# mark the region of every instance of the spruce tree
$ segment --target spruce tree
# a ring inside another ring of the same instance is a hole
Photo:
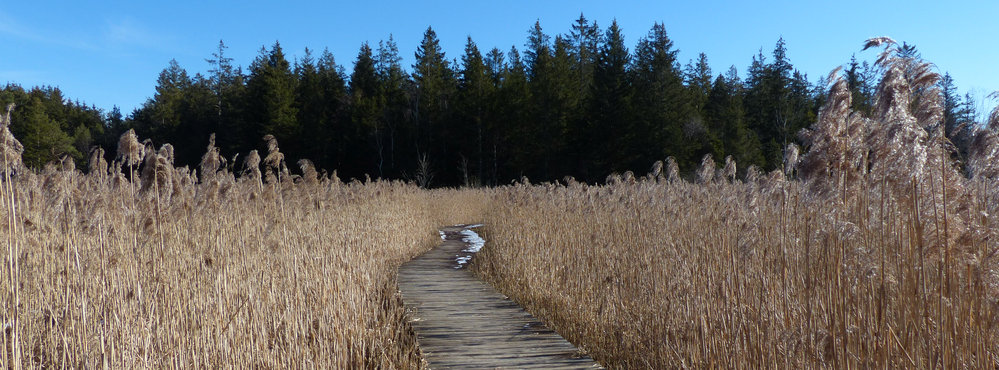
[[[452,156],[449,150],[451,124],[449,115],[456,84],[453,72],[436,35],[432,28],[428,27],[422,41],[415,54],[416,63],[413,67],[413,78],[417,94],[416,115],[418,140],[416,140],[417,156],[411,159],[413,163],[417,162],[419,156],[428,155],[431,165],[441,170],[436,178],[446,183],[452,184],[456,183],[457,178],[454,174],[459,161],[457,156]]]
[[[13,135],[19,139],[24,147],[24,151],[22,155],[22,160],[25,166],[35,168],[40,168],[48,162],[60,160],[63,155],[70,155],[76,157],[82,156],[73,145],[73,138],[60,129],[60,124],[48,115],[42,99],[36,96],[31,98],[27,103],[19,106],[16,116],[12,118],[11,130]]]
[[[250,73],[247,83],[244,116],[248,127],[243,138],[244,142],[259,147],[264,143],[260,139],[267,134],[273,134],[281,144],[282,150],[290,159],[301,157],[298,149],[301,145],[297,140],[301,134],[297,118],[297,110],[295,106],[295,91],[296,79],[289,62],[286,58],[279,43],[275,43],[269,51],[263,48],[250,67]]]
[[[383,172],[393,177],[399,177],[405,169],[398,164],[396,158],[398,153],[415,153],[407,144],[412,142],[412,113],[409,76],[402,68],[398,47],[391,34],[386,42],[379,42],[376,66],[384,99],[383,110],[381,114],[382,126],[386,128],[385,136],[386,144],[386,156]]]
[[[629,149],[631,145],[627,131],[629,127],[631,90],[627,73],[627,67],[630,62],[630,55],[624,44],[624,37],[616,21],[606,30],[601,44],[599,56],[594,72],[594,78],[587,110],[589,121],[587,127],[587,145],[593,149],[580,175],[589,181],[598,181],[611,172],[625,170],[623,163],[627,163],[633,153]]]
[[[810,94],[812,90],[805,75],[794,70],[786,55],[786,47],[782,37],[777,43],[773,52],[773,61],[766,63],[762,53],[753,59],[753,63],[750,67],[745,101],[747,122],[750,128],[756,132],[761,142],[764,155],[766,160],[764,168],[768,170],[781,167],[784,146],[797,140],[797,131],[815,121],[815,105]]]
[[[172,140],[178,137],[178,131],[181,121],[181,107],[183,103],[185,90],[193,83],[185,71],[176,60],[172,59],[167,66],[159,75],[152,100],[148,102],[150,110],[150,121],[145,123],[150,126],[140,128],[143,134],[158,137],[164,140]]]
[[[320,102],[320,135],[328,139],[319,143],[319,149],[322,153],[316,164],[323,168],[340,168],[343,164],[342,160],[345,146],[344,133],[349,125],[346,116],[348,94],[343,68],[336,64],[334,56],[328,49],[324,49],[318,61],[317,72],[322,98]]]
[[[368,44],[364,43],[359,51],[350,80],[349,87],[351,98],[351,119],[353,131],[351,134],[356,142],[345,141],[348,147],[353,147],[348,156],[350,162],[356,166],[353,175],[359,177],[371,170],[373,176],[383,177],[382,166],[384,162],[384,142],[382,138],[382,122],[380,118],[382,111],[382,96],[372,51]],[[361,143],[365,145],[356,145]]]
[[[327,122],[323,82],[311,51],[306,47],[302,59],[296,62],[295,75],[297,82],[295,93],[295,107],[297,111],[297,120],[302,126],[296,141],[301,143],[301,157],[309,159],[319,166],[323,164],[323,156],[322,143],[330,140],[325,129]]]
[[[462,164],[462,181],[467,185],[482,183],[485,177],[485,161],[484,146],[492,110],[490,106],[494,93],[494,86],[491,75],[477,46],[469,36],[466,42],[465,50],[462,60],[458,95],[460,115],[459,120],[461,136],[467,138],[461,151],[464,160]]]
[[[714,128],[723,148],[722,153],[716,155],[716,158],[731,155],[736,161],[740,168],[746,168],[750,165],[762,165],[764,161],[760,149],[760,145],[755,133],[747,127],[743,107],[742,94],[743,86],[733,65],[724,77],[720,75],[715,79],[704,110],[706,119],[710,127]]]
[[[492,170],[494,179],[509,179],[518,178],[524,174],[521,168],[515,165],[518,153],[524,153],[528,144],[521,133],[527,130],[526,125],[530,120],[529,113],[524,107],[530,105],[531,93],[528,83],[526,67],[516,47],[512,47],[506,56],[507,60],[500,79],[497,125],[492,148],[494,153]]]
[[[683,126],[691,111],[686,92],[682,83],[682,77],[676,58],[678,51],[674,48],[673,41],[668,37],[664,24],[656,23],[646,36],[640,40],[635,51],[635,60],[631,72],[634,89],[633,112],[635,119],[631,132],[639,155],[628,167],[638,169],[669,156],[680,158],[686,157],[686,141],[683,136]]]

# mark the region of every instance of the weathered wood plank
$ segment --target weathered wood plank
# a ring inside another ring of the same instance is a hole
[[[600,368],[586,355],[581,353],[570,343],[525,311],[518,305],[477,278],[461,264],[456,261],[457,257],[472,256],[471,252],[461,252],[468,246],[460,234],[466,227],[454,226],[441,229],[446,238],[440,246],[405,264],[399,269],[398,282],[407,311],[407,317],[416,332],[421,352],[431,368],[543,368],[547,369],[570,368]]]

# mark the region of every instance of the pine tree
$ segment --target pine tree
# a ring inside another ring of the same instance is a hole
[[[683,84],[680,70],[676,58],[678,51],[674,49],[673,42],[668,36],[664,24],[657,23],[652,27],[647,36],[640,40],[636,48],[631,80],[634,85],[633,113],[635,117],[635,125],[632,129],[633,141],[640,152],[636,162],[629,163],[629,168],[640,168],[668,156],[686,158],[685,140],[683,136],[684,121],[690,116],[690,108]]]
[[[500,80],[497,125],[494,129],[496,133],[492,146],[494,162],[492,167],[493,177],[497,179],[505,179],[518,178],[524,174],[522,168],[513,164],[517,161],[518,154],[526,152],[525,136],[520,133],[526,131],[525,123],[530,121],[529,112],[523,108],[531,102],[531,92],[528,84],[526,67],[516,47],[512,47],[507,55],[507,62],[502,72]]]
[[[172,59],[167,67],[159,74],[153,98],[146,103],[149,110],[149,121],[145,122],[148,126],[139,128],[144,134],[170,140],[177,138],[182,115],[181,108],[183,102],[185,90],[190,87],[192,81],[185,70],[180,66],[176,60]]]
[[[222,127],[222,123],[224,115],[228,111],[226,105],[223,103],[228,94],[229,87],[236,82],[236,77],[234,74],[234,68],[231,63],[233,59],[225,55],[225,51],[228,47],[220,39],[216,52],[212,53],[212,58],[205,59],[211,67],[209,71],[210,75],[211,87],[216,97],[215,106],[217,112],[218,120],[216,130]]]
[[[472,39],[468,36],[462,61],[458,96],[459,100],[460,120],[462,127],[460,135],[467,138],[462,154],[466,160],[462,163],[463,181],[465,185],[478,184],[485,179],[485,162],[484,143],[491,117],[490,101],[494,98],[494,86],[491,75],[477,46]],[[469,178],[474,174],[475,178]]]
[[[417,94],[416,99],[417,143],[416,141],[417,157],[428,153],[431,164],[443,171],[452,171],[457,168],[459,158],[452,157],[449,149],[451,100],[457,87],[453,72],[436,35],[432,28],[428,27],[422,41],[415,54],[416,63],[413,67],[413,78]],[[437,178],[445,183],[454,184],[457,179],[453,172],[438,172]],[[417,158],[411,160],[416,163]]]
[[[76,157],[82,156],[73,145],[73,138],[60,129],[59,123],[49,117],[42,99],[36,96],[31,98],[27,103],[18,106],[17,116],[12,117],[11,131],[13,135],[19,139],[24,147],[22,158],[24,165],[28,167],[39,168],[51,161],[59,161],[63,155],[70,155]]]
[[[492,86],[493,91],[489,108],[488,115],[491,119],[486,122],[486,137],[484,141],[483,155],[486,159],[482,169],[484,173],[483,181],[490,185],[498,185],[500,180],[499,173],[500,151],[501,146],[504,154],[510,147],[507,143],[508,136],[507,123],[511,122],[505,117],[509,113],[505,104],[508,91],[504,91],[509,71],[504,53],[498,48],[493,48],[487,55],[484,61]]]
[[[246,92],[245,78],[241,68],[232,65],[232,58],[226,56],[225,51],[228,47],[220,40],[216,50],[210,57],[204,60],[209,64],[209,85],[214,97],[213,106],[215,113],[215,122],[204,130],[209,133],[216,132],[216,145],[221,148],[223,153],[234,153],[256,145],[259,139],[258,137],[252,137],[248,132],[249,128],[244,119]],[[204,137],[194,138],[199,143],[203,141]],[[201,145],[195,145],[200,151]]]
[[[572,26],[572,30],[568,38],[572,43],[573,48],[571,54],[574,60],[573,69],[576,75],[576,85],[580,90],[581,95],[588,93],[592,82],[593,74],[593,70],[598,58],[599,52],[599,42],[600,38],[599,29],[596,22],[589,23],[581,12],[580,16]]]
[[[692,109],[699,112],[703,107],[712,88],[712,72],[706,54],[700,53],[696,62],[690,60],[685,69],[685,77],[688,88],[691,94],[690,100]]]
[[[386,42],[379,42],[378,55],[376,66],[384,99],[383,110],[380,118],[387,130],[385,134],[387,142],[385,172],[390,176],[396,177],[400,176],[403,170],[396,162],[397,152],[406,153],[416,153],[407,147],[406,143],[412,143],[412,113],[409,76],[401,67],[402,59],[399,54],[398,47],[391,34]],[[402,138],[411,138],[401,143],[398,141]]]
[[[705,154],[712,154],[714,158],[720,158],[721,145],[718,141],[716,134],[705,118],[704,108],[712,87],[712,74],[706,54],[700,52],[697,61],[689,61],[685,68],[685,79],[687,84],[689,113],[683,125],[683,141],[684,145],[679,147],[675,156],[680,168],[692,170],[699,166]]]
[[[850,90],[852,96],[851,100],[852,104],[851,109],[867,114],[871,113],[873,93],[873,87],[870,83],[870,78],[866,75],[872,72],[869,64],[865,61],[862,65],[857,62],[855,56],[851,56],[851,59],[845,71],[847,85]]]
[[[179,166],[184,165],[194,166],[200,163],[200,159],[204,153],[203,143],[217,128],[218,118],[217,101],[217,94],[213,91],[211,79],[197,73],[189,84],[181,91],[182,97],[178,112],[179,116],[179,124],[173,137],[168,140],[158,142],[158,144],[169,143],[174,146],[174,163]]]
[[[349,151],[347,158],[349,163],[354,165],[354,172],[347,172],[358,177],[370,170],[377,170],[372,174],[382,178],[382,166],[384,162],[384,143],[382,139],[382,123],[380,119],[382,111],[382,97],[372,51],[368,44],[364,43],[359,51],[350,80],[349,87],[351,98],[351,113],[352,131],[345,139],[344,143],[354,149]],[[355,144],[363,141],[364,147]],[[353,142],[352,138],[358,142]]]
[[[957,89],[950,74],[946,72],[938,83],[940,90],[941,99],[943,102],[943,122],[944,133],[954,146],[954,159],[963,165],[968,157],[973,136],[975,123],[973,118],[973,114],[969,114],[973,109],[969,102],[962,100],[962,97],[957,93]]]
[[[785,43],[781,37],[777,43],[773,52],[773,61],[766,63],[762,53],[755,57],[749,71],[745,101],[747,124],[758,134],[766,161],[764,168],[768,170],[782,167],[783,150],[786,145],[797,140],[797,132],[815,120],[814,101],[811,96],[811,89],[805,75],[795,71],[787,57]]]
[[[716,156],[732,155],[741,168],[746,168],[750,165],[762,165],[764,160],[760,151],[760,145],[755,133],[746,126],[742,100],[742,94],[743,86],[733,65],[724,77],[718,75],[713,85],[704,109],[706,118],[710,126],[716,129],[718,138],[723,145],[723,152]]]
[[[346,115],[348,95],[343,69],[336,64],[333,54],[328,49],[324,49],[317,64],[317,72],[322,98],[320,102],[321,114],[320,135],[329,139],[321,142],[319,147],[322,154],[316,163],[321,168],[338,168],[342,166],[343,153],[346,146],[343,134],[348,126]]]
[[[590,181],[596,181],[612,171],[624,171],[624,164],[629,162],[634,154],[626,149],[631,147],[627,131],[629,127],[631,90],[627,74],[627,67],[630,62],[630,55],[624,44],[624,37],[615,19],[607,30],[604,36],[600,51],[598,62],[594,71],[594,81],[588,109],[590,120],[588,127],[588,139],[592,154],[587,162],[591,165],[580,174]]]
[[[576,110],[579,96],[572,70],[573,61],[570,55],[571,46],[568,41],[561,36],[557,36],[553,45],[550,37],[543,32],[539,22],[530,30],[526,47],[528,75],[531,94],[531,103],[529,108],[531,120],[517,131],[524,139],[524,151],[518,153],[515,163],[531,178],[545,181],[555,179],[558,175],[566,172],[568,167],[566,156],[566,135],[572,115]],[[544,136],[544,141],[531,139]]]
[[[269,51],[263,48],[251,65],[247,86],[244,115],[248,128],[243,138],[244,142],[257,146],[262,144],[261,138],[267,134],[273,134],[282,146],[282,151],[290,158],[298,158],[300,144],[297,140],[301,134],[295,106],[295,91],[296,79],[279,43],[275,43]]]
[[[323,83],[319,70],[310,50],[306,48],[302,58],[295,64],[295,75],[297,82],[295,93],[295,106],[297,113],[297,120],[302,126],[296,141],[302,144],[300,149],[302,157],[309,159],[319,164],[323,163],[323,156],[322,143],[330,140],[325,129],[327,119]]]

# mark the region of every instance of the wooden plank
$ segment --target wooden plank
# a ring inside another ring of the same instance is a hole
[[[404,264],[399,270],[398,283],[407,311],[407,318],[416,332],[419,346],[429,366],[434,369],[447,368],[522,368],[567,369],[600,368],[589,356],[581,353],[570,343],[535,318],[514,302],[477,278],[461,264],[456,261],[458,257],[471,256],[475,253],[461,251],[468,247],[461,234],[468,226],[460,225],[440,229],[446,237],[438,247]]]

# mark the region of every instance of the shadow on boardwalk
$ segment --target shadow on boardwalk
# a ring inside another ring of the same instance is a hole
[[[442,228],[441,232],[445,239],[441,245],[405,264],[399,269],[398,282],[408,314],[408,319],[416,332],[421,352],[431,368],[600,368],[588,356],[580,354],[574,346],[525,311],[521,307],[474,276],[458,259],[471,253],[461,251],[469,247],[462,232],[469,229],[463,225]]]

